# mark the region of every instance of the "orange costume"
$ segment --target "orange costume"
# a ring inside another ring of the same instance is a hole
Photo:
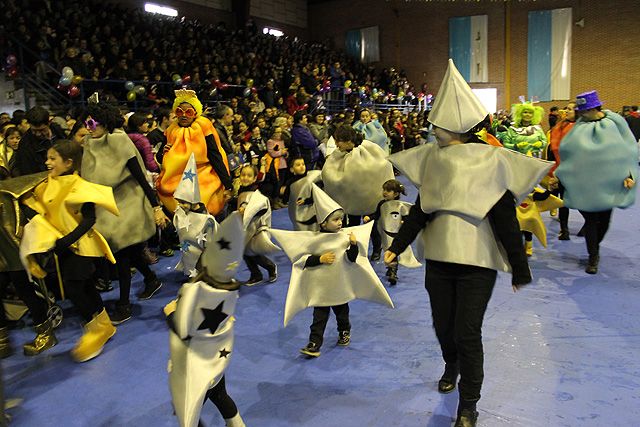
[[[574,126],[575,122],[570,121],[566,120],[562,120],[553,127],[550,132],[550,136],[549,141],[550,141],[549,148],[552,152],[555,160],[555,164],[549,172],[549,176],[553,176],[555,169],[559,166],[561,159],[560,160],[559,148],[561,141],[569,132]]]
[[[158,194],[161,201],[168,210],[174,212],[178,206],[173,194],[181,180],[191,153],[194,153],[197,167],[197,175],[203,202],[211,215],[217,215],[223,210],[225,202],[224,197],[225,185],[211,163],[207,147],[207,139],[213,139],[224,164],[228,177],[228,161],[220,142],[219,137],[210,120],[198,115],[190,126],[184,128],[175,122],[166,130],[167,144],[166,153],[163,158],[162,169],[156,184]],[[197,103],[199,108],[194,105],[201,114],[201,105],[194,94],[192,98],[180,96],[176,90],[178,96],[175,101],[186,102],[193,105]],[[210,143],[210,147],[214,145]]]

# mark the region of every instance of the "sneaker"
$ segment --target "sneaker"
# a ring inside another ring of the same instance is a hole
[[[397,275],[396,271],[392,270],[390,272],[389,270],[387,277],[391,286],[395,286],[397,283],[398,278]]]
[[[350,331],[340,331],[339,334],[339,338],[337,342],[338,347],[339,346],[348,346],[350,343]]]
[[[315,343],[311,342],[309,342],[306,346],[300,349],[300,353],[304,354],[310,357],[316,357],[320,356],[320,349]]]
[[[372,262],[376,262],[380,260],[381,258],[381,253],[380,251],[376,251],[371,254],[370,259]]]
[[[596,256],[589,256],[587,267],[586,266],[585,272],[589,274],[597,274],[598,271],[599,255],[594,255]]]
[[[276,281],[278,277],[277,270],[277,265],[274,264],[273,271],[269,272],[268,283],[272,283]]]
[[[458,415],[455,423],[454,427],[477,427],[477,419],[479,414],[477,410],[467,409],[462,409]]]
[[[162,284],[159,279],[156,278],[145,284],[145,288],[139,295],[138,293],[138,298],[142,300],[147,300],[151,298],[162,286]]]
[[[558,236],[558,240],[561,240],[566,241],[570,240],[570,234],[568,229],[561,229],[561,230]]]
[[[245,286],[253,286],[263,282],[264,281],[263,277],[250,277],[249,280],[244,283]]]
[[[98,278],[95,283],[95,288],[100,292],[108,292],[114,289],[112,285],[110,280],[101,278]]]
[[[123,304],[119,303],[116,303],[114,311],[109,315],[112,325],[117,325],[123,323],[131,318],[131,303]]]

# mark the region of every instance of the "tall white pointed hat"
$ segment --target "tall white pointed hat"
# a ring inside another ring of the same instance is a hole
[[[316,213],[316,219],[318,224],[320,224],[326,220],[331,214],[337,210],[345,210],[336,202],[325,192],[316,185],[317,184],[312,184],[312,191],[313,205],[315,209]]]
[[[457,133],[464,133],[480,122],[487,116],[488,112],[477,97],[472,91],[468,84],[457,69],[452,59],[448,60],[448,68],[442,82],[432,109],[429,115],[429,121],[435,126]]]
[[[232,281],[242,261],[245,248],[245,230],[242,222],[242,218],[239,212],[235,211],[219,224],[212,220],[212,226],[209,232],[206,245],[200,259],[200,268],[206,268],[206,274],[219,283],[228,283]]]
[[[180,181],[174,193],[174,198],[191,203],[202,203],[197,173],[197,167],[194,153],[192,151]]]

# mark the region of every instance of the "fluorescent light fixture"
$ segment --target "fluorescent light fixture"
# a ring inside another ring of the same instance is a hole
[[[145,3],[145,10],[146,12],[159,14],[172,17],[178,17],[178,11],[172,8],[151,3]]]
[[[473,93],[477,96],[480,101],[487,110],[488,112],[493,113],[497,111],[497,88],[472,88]]]
[[[268,34],[276,37],[280,37],[284,35],[283,31],[273,28],[265,27],[263,29],[263,34]]]

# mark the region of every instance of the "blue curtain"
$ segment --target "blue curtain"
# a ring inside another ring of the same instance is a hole
[[[362,36],[360,30],[351,30],[346,33],[345,42],[345,49],[347,54],[360,62],[361,58]]]

